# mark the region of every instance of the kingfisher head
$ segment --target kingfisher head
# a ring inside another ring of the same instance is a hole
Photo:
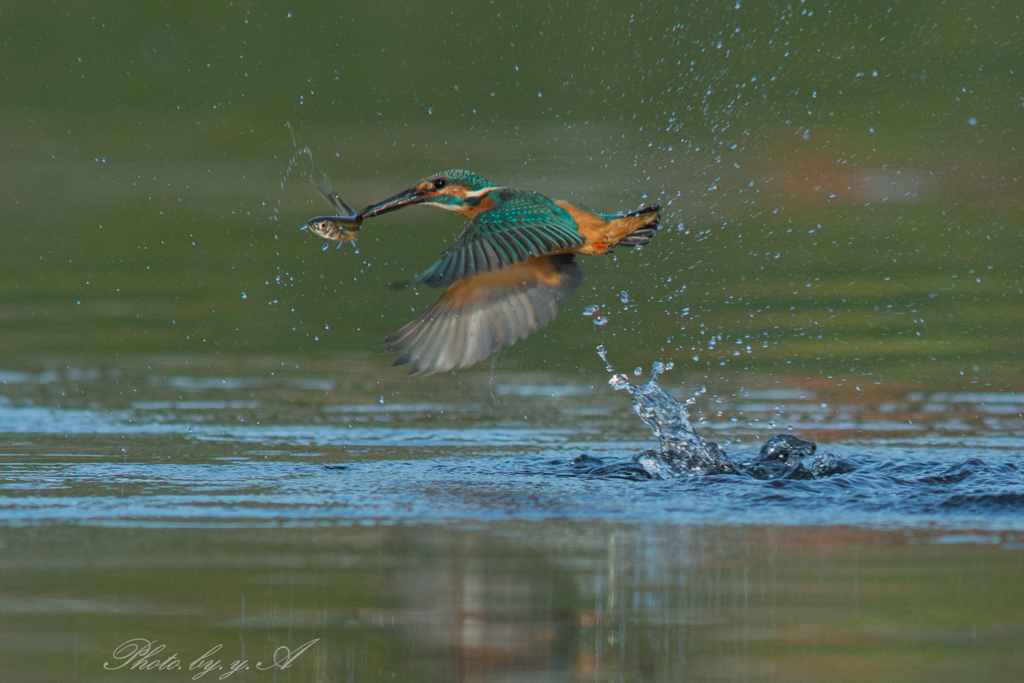
[[[469,170],[455,169],[428,176],[412,187],[396,195],[364,209],[360,214],[364,218],[375,216],[414,204],[422,204],[440,207],[470,217],[490,204],[487,200],[487,195],[494,190],[503,189]]]

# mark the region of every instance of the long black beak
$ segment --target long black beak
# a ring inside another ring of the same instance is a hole
[[[364,218],[376,216],[408,206],[423,202],[428,198],[417,192],[413,187],[394,196],[372,205],[365,208],[360,214]]]

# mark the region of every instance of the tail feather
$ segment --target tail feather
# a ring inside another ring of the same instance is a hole
[[[651,205],[625,214],[624,217],[638,219],[634,222],[636,227],[628,234],[612,246],[634,247],[641,246],[648,244],[655,234],[660,224],[660,205]]]

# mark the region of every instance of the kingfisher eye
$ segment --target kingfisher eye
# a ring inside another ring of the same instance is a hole
[[[439,178],[434,181],[433,185],[435,190],[440,190],[446,186],[446,182],[444,178]]]

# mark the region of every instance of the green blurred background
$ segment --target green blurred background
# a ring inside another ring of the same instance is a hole
[[[1020,359],[1022,146],[1021,11],[1017,3],[730,2],[695,3],[587,2],[318,3],[234,2],[175,4],[5,2],[0,7],[0,351],[8,368],[37,363],[41,357],[183,354],[327,356],[353,352],[385,367],[376,344],[434,298],[433,290],[390,292],[386,286],[423,270],[464,226],[459,217],[421,207],[366,222],[359,250],[321,251],[321,241],[297,228],[327,208],[308,182],[309,158],[296,158],[289,122],[343,197],[357,207],[391,194],[440,169],[465,166],[495,181],[614,211],[657,200],[665,207],[664,228],[647,250],[584,261],[585,283],[550,329],[498,355],[497,370],[603,369],[592,349],[603,342],[623,367],[662,358],[694,371],[865,376],[1016,384]],[[593,303],[610,322],[601,328],[579,313]]]

